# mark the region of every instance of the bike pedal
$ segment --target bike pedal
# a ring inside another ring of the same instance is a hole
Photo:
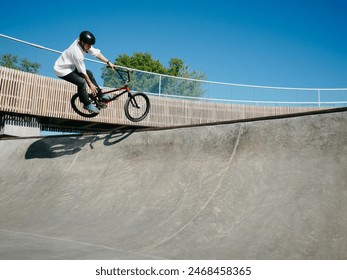
[[[100,106],[102,109],[106,109],[107,108],[107,104],[102,102],[101,101]]]

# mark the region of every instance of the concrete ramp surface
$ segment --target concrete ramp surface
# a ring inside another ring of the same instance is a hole
[[[347,112],[333,113],[264,121],[141,132],[128,130],[106,135],[93,135],[38,138],[0,141],[0,259],[347,259]]]

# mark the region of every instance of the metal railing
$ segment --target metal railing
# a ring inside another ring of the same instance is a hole
[[[134,71],[139,77],[139,79],[152,79],[150,86],[142,84],[141,88],[135,89],[143,91],[151,95],[183,99],[232,104],[257,105],[264,106],[311,107],[343,107],[347,106],[347,88],[304,88],[264,86],[212,81],[170,76],[141,70],[128,68]],[[42,75],[53,77],[52,65],[61,51],[56,50],[5,35],[0,33],[0,37],[15,44],[23,44],[31,48],[36,50],[36,52],[28,52],[22,48],[18,49],[27,58],[34,58],[31,60],[42,64],[43,71]],[[98,78],[101,74],[102,68],[106,65],[102,62],[97,60],[86,58],[88,65]],[[16,50],[13,46],[1,44],[1,53],[5,53],[6,46],[9,53]],[[199,96],[191,96],[191,89],[198,88]],[[121,69],[126,67],[119,66]],[[50,56],[54,53],[54,57]]]

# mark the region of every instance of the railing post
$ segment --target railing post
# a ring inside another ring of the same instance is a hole
[[[159,92],[158,93],[160,97],[161,94],[161,80],[162,76],[160,74],[159,76]]]
[[[318,103],[319,109],[321,106],[320,95],[320,91],[318,88]]]

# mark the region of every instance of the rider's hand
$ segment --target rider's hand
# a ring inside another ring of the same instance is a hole
[[[113,62],[108,61],[107,64],[107,66],[113,69],[117,66],[112,63]]]
[[[89,85],[89,86],[92,93],[97,93],[98,91],[97,92],[97,87],[93,84]]]

